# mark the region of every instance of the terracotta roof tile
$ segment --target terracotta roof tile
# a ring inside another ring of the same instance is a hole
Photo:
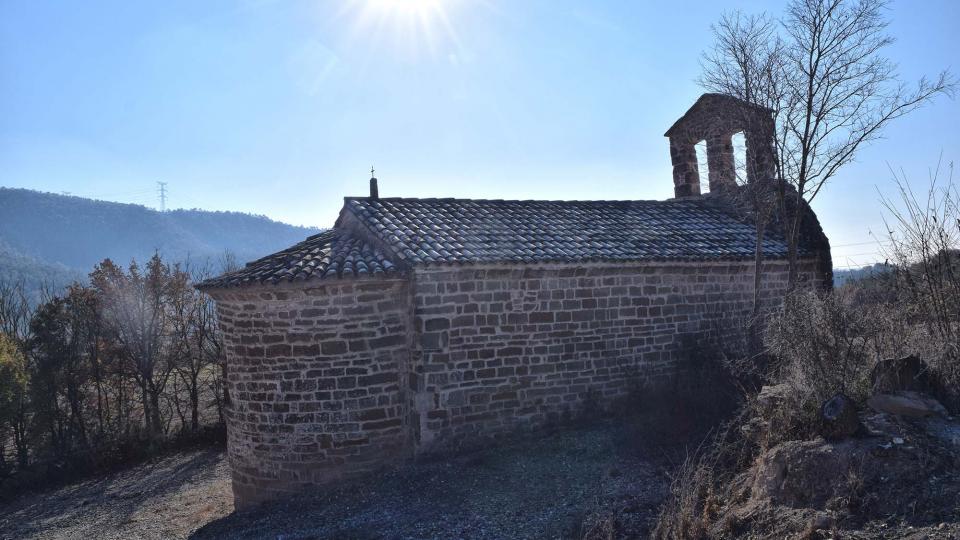
[[[461,263],[510,263],[669,260],[749,259],[754,255],[754,227],[711,205],[694,199],[678,199],[663,201],[521,201],[449,199],[347,198],[346,207],[394,250],[398,258],[411,265]],[[785,242],[771,234],[763,243],[766,258],[783,258],[788,253]]]
[[[282,251],[249,263],[243,269],[201,282],[197,288],[214,288],[293,281],[347,277],[388,276],[398,273],[396,264],[379,251],[345,230],[331,229],[310,237],[304,241]]]
[[[345,228],[336,228],[317,234],[290,248],[247,264],[244,269],[202,282],[199,288],[214,288],[313,279],[396,275],[401,267],[437,264],[580,262],[685,261],[728,259],[745,260],[754,257],[754,227],[702,198],[659,201],[522,201],[450,199],[346,198],[344,209],[365,225],[391,253],[384,253]],[[787,246],[781,237],[771,231],[763,241],[766,259],[786,258]],[[809,250],[801,246],[801,255],[807,255]]]

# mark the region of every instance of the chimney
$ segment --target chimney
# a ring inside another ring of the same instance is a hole
[[[369,199],[378,199],[379,197],[377,179],[374,175],[375,171],[371,166],[371,177],[369,182],[370,186]]]
[[[700,180],[695,145],[701,141],[706,141],[709,188],[711,192],[736,187],[737,182],[732,139],[736,133],[743,132],[746,140],[746,182],[771,179],[775,176],[775,157],[773,149],[773,139],[774,127],[772,110],[725,94],[703,94],[695,103],[665,134],[669,139],[675,191],[675,197],[700,195]]]

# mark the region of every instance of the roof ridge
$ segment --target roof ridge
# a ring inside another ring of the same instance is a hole
[[[688,198],[673,198],[664,200],[648,199],[623,199],[619,200],[607,199],[588,200],[582,199],[483,199],[448,197],[379,197],[375,199],[362,196],[348,196],[343,199],[347,202],[354,201],[363,202],[386,201],[390,202],[405,201],[428,202],[484,202],[507,203],[572,203],[599,204],[626,203],[651,203],[655,204],[678,203],[688,203],[697,204],[695,200]]]

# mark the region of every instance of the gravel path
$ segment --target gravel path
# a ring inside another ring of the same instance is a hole
[[[0,538],[271,538],[390,539],[413,538],[581,538],[588,525],[604,518],[609,508],[622,508],[629,501],[630,520],[643,525],[652,522],[668,483],[660,468],[643,459],[623,425],[602,423],[589,428],[568,429],[532,435],[458,457],[417,463],[364,480],[316,492],[247,513],[233,513],[228,470],[222,451],[209,450],[176,455],[105,477],[25,498],[0,509]]]

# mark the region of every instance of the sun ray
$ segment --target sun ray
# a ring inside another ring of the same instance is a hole
[[[354,13],[354,22],[351,34],[379,46],[388,47],[396,53],[415,59],[425,54],[432,58],[445,57],[451,52],[458,53],[460,48],[459,40],[453,27],[449,13],[461,0],[353,0],[347,4],[346,10]]]

